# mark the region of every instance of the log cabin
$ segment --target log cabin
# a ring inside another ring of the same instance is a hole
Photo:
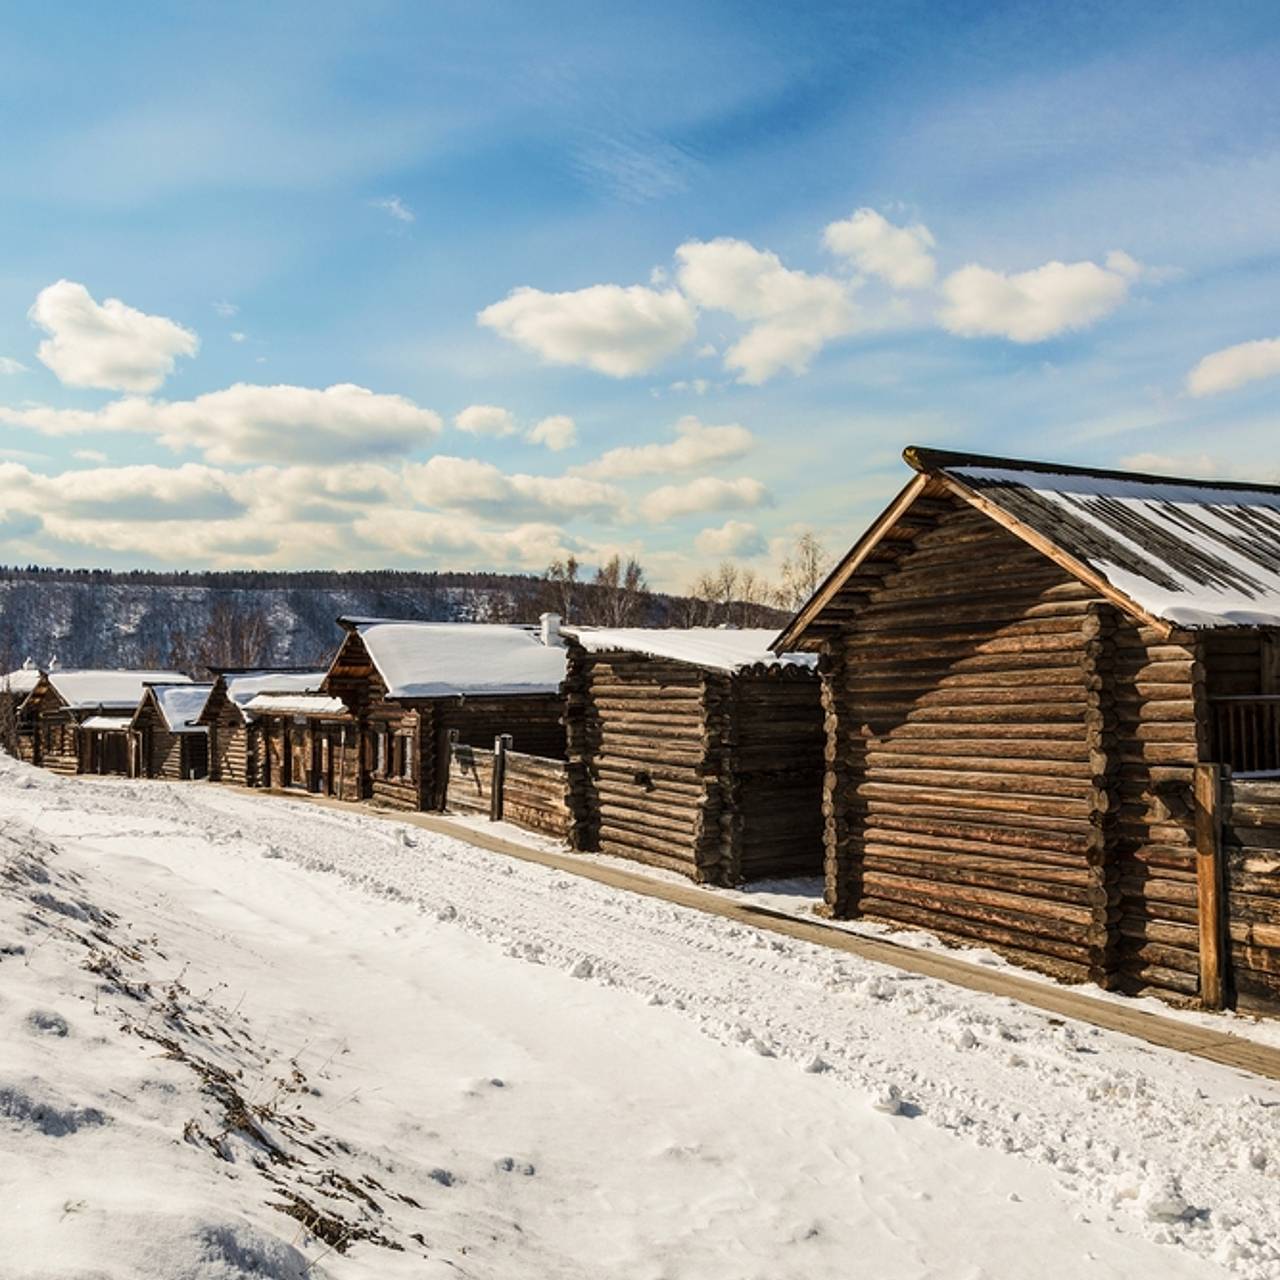
[[[569,666],[566,696],[574,848],[624,857],[679,872],[699,882],[727,885],[769,877],[821,874],[823,865],[821,802],[824,737],[820,687],[812,654],[774,654],[769,647],[773,631],[712,629],[673,630],[568,628]]]
[[[192,683],[184,673],[160,671],[68,670],[58,669],[43,674],[24,706],[33,719],[35,762],[62,774],[85,773],[131,775],[137,772],[130,725],[147,685]]]
[[[194,683],[186,685],[147,685],[130,725],[134,740],[133,757],[137,776],[175,780],[201,779],[208,776],[208,729],[199,721],[213,687],[212,683]]]
[[[255,715],[247,710],[248,704],[262,693],[305,694],[316,692],[325,676],[325,671],[293,668],[257,669],[221,668],[215,670],[213,687],[197,723],[207,728],[209,739],[209,776],[212,781],[248,787],[264,785],[265,756],[260,747],[259,727]]]
[[[346,633],[320,692],[342,700],[356,723],[355,797],[400,810],[436,810],[446,807],[454,749],[471,748],[470,755],[492,748],[498,735],[508,735],[514,752],[563,763],[565,742],[561,693],[566,661],[555,615],[545,615],[541,626],[439,623],[366,618],[339,618]]]
[[[1240,890],[1243,915],[1221,915],[1221,858],[1207,832],[1215,802],[1200,795],[1201,771],[1279,772],[1280,488],[1190,480],[910,448],[904,454],[916,474],[774,641],[774,651],[808,650],[819,655],[827,731],[823,796],[827,912],[839,917],[869,916],[996,951],[1043,972],[1117,989],[1220,1004],[1222,929],[1238,970],[1248,961],[1251,994],[1276,1006],[1280,984],[1280,829],[1253,838],[1263,848]]]
[[[27,705],[29,696],[39,683],[41,672],[31,658],[27,658],[21,667],[0,677],[0,745],[6,745],[16,752],[17,758],[30,762],[35,758],[34,717]]]

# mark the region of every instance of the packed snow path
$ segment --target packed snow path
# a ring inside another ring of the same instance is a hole
[[[1273,1277],[1280,1273],[1280,1086],[851,957],[495,855],[404,824],[204,785],[61,779],[4,760],[0,765],[0,885],[0,1273],[17,1258],[19,1275],[180,1276],[773,1277]]]

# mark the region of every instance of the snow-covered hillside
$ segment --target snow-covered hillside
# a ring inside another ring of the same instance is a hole
[[[463,1277],[964,1277],[1273,1277],[1280,1273],[1280,1086],[983,996],[493,854],[393,821],[199,784],[60,779],[0,758],[0,1274],[26,1277]]]

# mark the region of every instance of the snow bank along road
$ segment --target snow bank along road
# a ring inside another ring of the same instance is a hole
[[[717,1277],[1191,1277],[1280,1275],[1280,1085],[873,963],[507,858],[396,822],[198,784],[63,779],[0,760],[0,1275],[127,1277]]]

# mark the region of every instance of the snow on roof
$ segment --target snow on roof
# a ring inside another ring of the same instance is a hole
[[[346,707],[340,698],[321,695],[300,693],[261,693],[252,698],[243,709],[248,713],[257,714],[272,712],[280,714],[305,715],[342,716],[346,714]]]
[[[720,671],[737,672],[756,666],[793,666],[809,668],[816,666],[817,655],[801,653],[774,654],[768,647],[777,634],[773,629],[691,628],[687,629],[602,628],[565,628],[588,652],[634,652]]]
[[[172,733],[206,733],[207,729],[195,723],[204,709],[213,685],[207,683],[201,684],[154,686],[152,692],[167,727]]]
[[[106,731],[126,731],[130,728],[132,717],[128,715],[92,715],[79,724],[82,729]]]
[[[274,671],[263,669],[223,675],[229,699],[239,708],[246,720],[251,714],[247,706],[259,695],[265,693],[312,693],[319,689],[326,675],[326,671]]]
[[[72,709],[82,709],[94,707],[136,709],[147,684],[191,684],[190,678],[182,673],[162,671],[77,670],[52,670],[47,675],[49,683]]]
[[[1280,625],[1280,488],[1190,480],[954,455],[928,450],[908,450],[908,460],[922,469],[938,470],[996,506],[1102,576],[1114,588],[1148,614],[1175,625],[1196,628]]]
[[[39,682],[41,673],[38,667],[28,658],[21,667],[0,677],[0,692],[9,692],[15,694],[26,694],[31,692]]]
[[[387,688],[387,697],[408,699],[476,695],[492,696],[558,692],[565,676],[567,657],[563,647],[544,645],[534,628],[495,624],[459,624],[348,618],[341,621],[358,633]]]

